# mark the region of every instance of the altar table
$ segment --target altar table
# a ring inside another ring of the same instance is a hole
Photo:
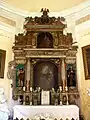
[[[38,116],[40,114],[51,114],[55,117],[53,118],[57,118],[59,120],[62,118],[64,120],[66,120],[67,117],[69,119],[74,118],[75,120],[79,120],[79,110],[78,106],[74,105],[69,105],[55,106],[50,106],[52,105],[48,106],[41,106],[43,105],[39,106],[32,106],[20,105],[16,105],[13,107],[14,113],[14,120],[16,117],[20,119],[23,118],[26,120],[27,118],[31,118],[33,116],[37,115]]]

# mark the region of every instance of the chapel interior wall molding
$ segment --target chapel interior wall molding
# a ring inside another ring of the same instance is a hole
[[[90,1],[88,0],[88,1],[81,3],[81,4],[71,8],[64,10],[60,12],[51,12],[50,11],[49,16],[54,16],[56,17],[61,15],[62,16],[66,18],[67,24],[68,25],[67,28],[68,26],[67,30],[68,32],[72,32],[73,37],[74,41],[76,41],[75,32],[75,28],[76,22],[77,20],[82,18],[83,17],[88,15],[90,11]],[[36,17],[34,16],[38,15],[36,16],[41,16],[41,13],[39,12],[30,12],[18,9],[4,2],[0,1],[0,13],[2,16],[15,22],[16,24],[14,33],[17,34],[18,32],[23,33],[23,24],[25,19],[24,18],[28,16]],[[13,32],[13,29],[12,30]]]

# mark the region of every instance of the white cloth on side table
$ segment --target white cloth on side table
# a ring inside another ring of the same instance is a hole
[[[30,106],[20,105],[16,105],[13,107],[14,113],[14,120],[16,117],[20,119],[22,118],[26,120],[27,118],[31,118],[33,116],[43,114],[51,114],[57,118],[60,119],[62,118],[63,120],[67,118],[69,119],[73,118],[79,120],[79,110],[78,106],[74,105],[69,105],[55,106],[50,106],[52,105],[48,106]]]
[[[0,88],[0,120],[8,120],[9,114],[10,116],[10,111],[8,109],[7,101],[6,101],[4,93],[4,89],[2,88]]]

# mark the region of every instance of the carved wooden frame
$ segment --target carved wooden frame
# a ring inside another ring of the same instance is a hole
[[[1,50],[0,48],[0,78],[4,78],[4,75],[5,63],[6,51],[5,50]]]
[[[88,49],[90,54],[90,45],[88,45],[83,47],[82,48],[83,60],[84,66],[85,78],[86,80],[90,79],[90,62],[88,62],[90,59],[90,55],[88,53]]]

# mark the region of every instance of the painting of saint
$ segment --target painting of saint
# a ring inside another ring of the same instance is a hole
[[[58,82],[58,71],[57,66],[56,66],[52,63],[48,61],[41,61],[43,62],[38,62],[35,67],[34,70],[34,83],[35,87],[39,87],[44,90],[51,90],[52,88],[56,88],[57,90]]]
[[[4,73],[5,63],[6,51],[4,50],[0,50],[0,78],[4,78]]]
[[[85,79],[88,80],[90,79],[90,45],[88,45],[83,47],[82,48],[83,59],[84,67],[85,75]]]

